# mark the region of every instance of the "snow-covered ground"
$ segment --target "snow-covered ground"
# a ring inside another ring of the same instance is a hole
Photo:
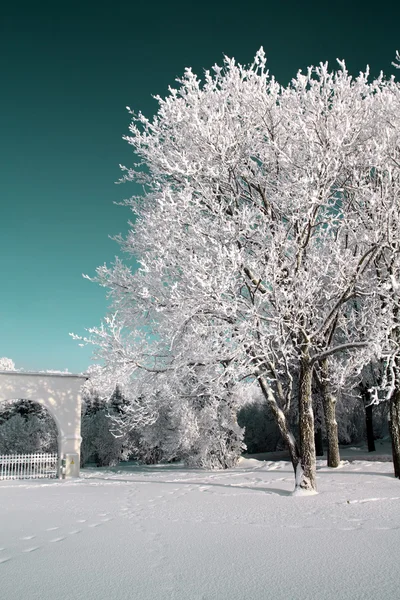
[[[237,468],[223,472],[207,472],[175,466],[138,467],[133,465],[114,469],[86,469],[78,481],[0,481],[0,600],[267,600],[342,600],[397,600],[400,596],[399,564],[400,556],[400,482],[392,476],[392,463],[378,449],[376,455],[364,455],[363,449],[348,450],[347,456],[362,459],[346,463],[336,471],[328,469],[319,461],[318,496],[292,497],[293,473],[289,462],[243,459]],[[365,461],[373,456],[384,461]]]

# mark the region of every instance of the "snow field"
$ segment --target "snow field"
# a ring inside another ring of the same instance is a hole
[[[328,469],[321,460],[318,469],[318,496],[292,497],[294,478],[291,465],[285,461],[260,461],[243,458],[238,467],[225,472],[190,470],[178,465],[143,467],[131,465],[114,469],[84,469],[81,479],[73,481],[0,481],[1,506],[0,521],[0,583],[2,600],[93,600],[261,600],[396,599],[400,597],[398,574],[400,538],[400,485],[393,476],[391,462],[357,461],[343,464],[339,470]]]

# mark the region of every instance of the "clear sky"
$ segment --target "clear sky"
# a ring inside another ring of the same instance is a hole
[[[177,1],[169,0],[147,2],[86,0],[64,2],[15,0],[5,3],[0,10],[0,349],[0,355],[12,358],[20,369],[68,369],[73,372],[85,370],[90,363],[91,348],[81,348],[67,335],[72,332],[84,334],[86,328],[97,325],[108,309],[105,290],[82,278],[82,272],[93,276],[96,266],[113,260],[120,247],[108,237],[126,232],[130,211],[112,203],[137,193],[133,185],[116,186],[120,163],[129,165],[134,161],[130,147],[122,140],[130,121],[126,105],[151,116],[157,106],[151,94],[166,95],[168,85],[189,65],[198,73],[220,61],[224,53],[248,64],[262,44],[267,54],[269,67],[279,81],[286,84],[299,68],[327,60],[333,65],[336,57],[344,58],[355,75],[369,63],[374,76],[382,69],[388,74],[394,73],[391,63],[400,44],[400,3],[386,0],[369,5],[367,0],[330,1],[256,0],[249,2],[230,0]]]

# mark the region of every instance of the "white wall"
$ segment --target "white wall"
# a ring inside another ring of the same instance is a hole
[[[82,375],[34,373],[23,373],[7,371],[0,373],[0,402],[12,399],[24,399],[37,402],[47,408],[57,424],[59,457],[66,457],[65,477],[79,477],[81,434],[81,387],[87,378]]]

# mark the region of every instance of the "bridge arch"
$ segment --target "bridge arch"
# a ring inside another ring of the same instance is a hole
[[[81,434],[81,387],[87,379],[86,375],[60,374],[52,374],[36,372],[26,372],[0,371],[0,402],[15,399],[23,399],[36,402],[47,409],[56,423],[58,432],[58,448],[59,462],[65,458],[65,477],[79,477]]]

